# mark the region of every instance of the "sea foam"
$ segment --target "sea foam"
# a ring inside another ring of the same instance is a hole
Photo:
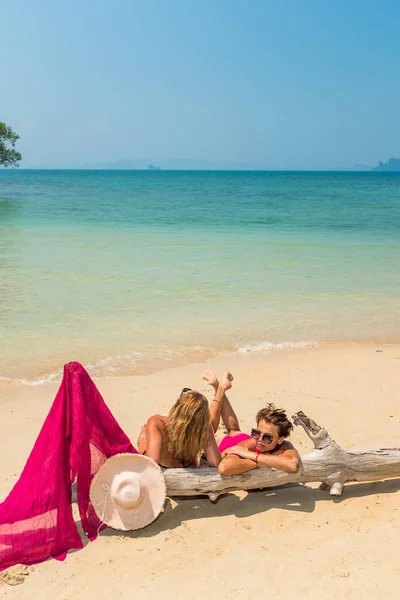
[[[315,341],[301,341],[297,342],[293,341],[274,343],[269,341],[265,341],[254,345],[246,344],[242,346],[237,346],[237,352],[243,353],[256,352],[268,350],[295,348],[310,347],[314,346],[319,343]]]

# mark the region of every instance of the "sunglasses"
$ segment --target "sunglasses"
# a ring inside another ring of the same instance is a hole
[[[274,436],[268,433],[263,433],[257,429],[253,428],[251,431],[251,437],[257,441],[261,439],[263,443],[268,444],[272,443],[273,439],[274,441]]]
[[[183,388],[181,393],[180,396],[181,396],[185,393],[189,391],[193,391],[192,390],[191,388],[184,387],[186,388]]]

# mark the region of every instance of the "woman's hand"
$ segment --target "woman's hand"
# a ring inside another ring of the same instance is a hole
[[[223,452],[223,456],[234,455],[238,456],[242,458],[247,459],[254,460],[255,456],[255,453],[242,446],[238,445],[234,445],[227,449]]]

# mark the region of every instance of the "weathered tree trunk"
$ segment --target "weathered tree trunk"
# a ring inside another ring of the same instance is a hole
[[[167,485],[167,495],[172,496],[208,495],[211,501],[215,501],[219,495],[230,491],[268,488],[290,483],[322,482],[321,488],[330,490],[331,496],[341,496],[344,483],[353,481],[364,482],[400,477],[400,448],[369,450],[346,450],[340,447],[329,435],[326,429],[320,427],[301,411],[293,416],[295,425],[301,425],[316,447],[311,453],[302,457],[298,473],[289,473],[265,467],[240,475],[227,477],[220,476],[215,468],[195,469],[165,469],[164,474]]]

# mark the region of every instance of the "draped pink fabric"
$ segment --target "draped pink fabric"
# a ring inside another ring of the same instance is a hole
[[[137,452],[110,412],[90,376],[78,362],[72,362],[64,366],[64,375],[58,392],[20,478],[4,502],[0,504],[0,570],[18,563],[27,565],[37,563],[52,557],[63,560],[68,550],[82,548],[83,544],[72,514],[72,499],[71,484],[77,480],[77,499],[83,531],[92,541],[103,526],[96,515],[89,499],[89,488],[93,476],[108,457],[121,452]]]

